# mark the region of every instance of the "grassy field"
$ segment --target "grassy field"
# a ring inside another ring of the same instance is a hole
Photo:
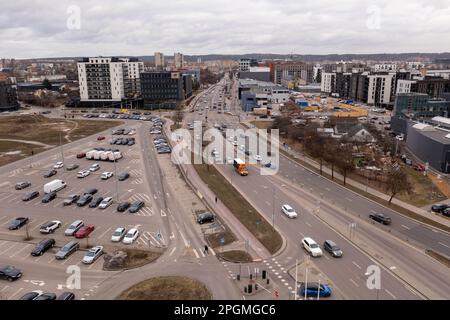
[[[245,251],[235,250],[230,250],[232,251],[227,251],[222,253],[218,253],[218,255],[228,261],[238,263],[248,263],[253,261],[252,257],[246,252]]]
[[[211,300],[212,296],[206,287],[201,283],[190,278],[177,276],[167,276],[163,277],[158,277],[149,279],[135,285],[120,294],[117,300]]]
[[[213,166],[209,166],[209,170],[206,164],[199,165],[193,165],[201,178],[208,186],[239,220],[268,250],[272,254],[276,253],[280,248],[282,244],[282,239],[280,235],[247,201]],[[262,222],[258,226],[256,221]]]
[[[53,146],[59,145],[61,140],[62,144],[74,141],[121,124],[123,122],[117,121],[103,121],[81,120],[50,119],[39,115],[24,115],[20,116],[8,116],[0,118],[0,139],[11,139],[38,142]],[[36,154],[46,149],[41,146],[30,144],[8,141],[0,141],[0,166],[26,157],[30,155],[32,150]],[[14,156],[4,154],[11,151],[22,151]]]
[[[271,127],[273,122],[271,121],[263,121],[253,120],[255,121],[250,121],[251,125],[252,123],[256,128],[261,129],[267,129]]]

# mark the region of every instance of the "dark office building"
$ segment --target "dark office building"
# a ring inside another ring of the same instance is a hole
[[[426,77],[422,80],[418,80],[416,84],[413,84],[411,88],[411,92],[423,93],[428,95],[433,98],[441,98],[446,93],[450,93],[450,79],[446,79],[439,77]]]
[[[156,101],[160,102],[169,101],[180,101],[192,95],[192,77],[189,75],[181,75],[180,72],[160,71],[156,72],[145,72],[141,73],[141,94],[144,101]]]
[[[19,104],[17,100],[17,95],[16,90],[12,83],[11,82],[8,77],[5,76],[0,74],[0,112],[5,111],[9,111],[16,110],[19,108]]]
[[[400,117],[407,117],[413,119],[418,119],[431,118],[437,116],[447,117],[446,118],[450,117],[450,99],[446,100],[442,98],[438,99],[432,98],[426,94],[422,93],[405,93],[403,94],[399,94],[396,96],[393,115]]]

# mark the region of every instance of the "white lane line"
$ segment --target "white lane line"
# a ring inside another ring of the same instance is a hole
[[[28,248],[32,246],[33,245],[29,244],[25,246],[21,249],[17,251],[11,255],[10,254],[10,258],[12,258],[21,252]]]
[[[405,228],[406,230],[410,230],[410,228],[402,224],[401,227]]]
[[[101,234],[98,238],[99,239],[101,239],[105,234],[111,230],[111,227],[108,228],[108,229]]]
[[[194,248],[193,251],[195,254],[197,259],[200,258],[196,250]]]
[[[349,281],[350,279],[350,283],[351,281],[356,287],[360,287],[359,286],[354,280],[350,278]]]
[[[18,244],[16,243],[14,243],[14,244],[6,249],[0,253],[0,255],[2,255],[6,252],[13,248]]]
[[[19,288],[16,292],[9,297],[8,300],[12,300],[14,296],[18,295],[24,288]]]
[[[202,256],[203,257],[205,257],[205,255],[202,249],[200,249],[202,248],[198,249],[200,253]]]
[[[303,237],[305,237],[303,233],[301,232],[298,233]]]
[[[7,285],[5,287],[0,290],[0,292],[2,292],[8,288],[10,287]]]
[[[174,247],[169,254],[169,257],[172,256],[176,249],[176,247]]]
[[[449,246],[441,242],[439,242],[437,243],[445,247],[450,248]]]
[[[349,198],[345,198],[347,201],[352,202],[353,200]]]
[[[362,269],[361,268],[356,262],[352,261],[352,262],[358,269]]]
[[[310,227],[312,227],[310,223],[306,222],[305,223],[306,225]]]
[[[388,293],[393,299],[397,299],[396,296],[393,295],[389,290],[385,289],[386,293]]]

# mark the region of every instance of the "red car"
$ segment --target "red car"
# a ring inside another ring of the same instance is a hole
[[[75,156],[79,159],[84,158],[86,155],[86,153],[82,152],[83,153],[79,153]]]
[[[415,164],[413,166],[414,171],[415,170],[421,172],[425,171],[425,166],[419,163]]]
[[[99,141],[103,140],[106,138],[104,136],[100,136],[96,139]]]
[[[79,238],[79,239],[87,237],[88,235],[94,231],[95,227],[92,225],[86,225],[82,227],[74,234],[75,238]]]

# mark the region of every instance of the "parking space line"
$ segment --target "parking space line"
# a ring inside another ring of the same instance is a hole
[[[104,235],[111,230],[111,227],[108,228],[108,229],[101,234],[98,238],[99,239],[103,238]]]
[[[16,292],[9,297],[8,300],[12,300],[14,296],[18,295],[24,288],[19,288]]]
[[[0,218],[0,221],[4,219],[8,219],[8,217],[6,216],[4,216]]]
[[[6,290],[6,289],[10,287],[7,285],[1,289],[0,292],[2,292]]]
[[[194,254],[195,254],[197,259],[200,258],[196,250],[197,249],[193,249]]]
[[[21,249],[17,251],[11,255],[10,254],[10,258],[12,258],[26,249],[32,246],[31,244],[28,244]]]
[[[2,255],[11,249],[15,247],[18,243],[14,243],[13,245],[9,247],[5,250],[1,252],[0,251],[0,255]]]

